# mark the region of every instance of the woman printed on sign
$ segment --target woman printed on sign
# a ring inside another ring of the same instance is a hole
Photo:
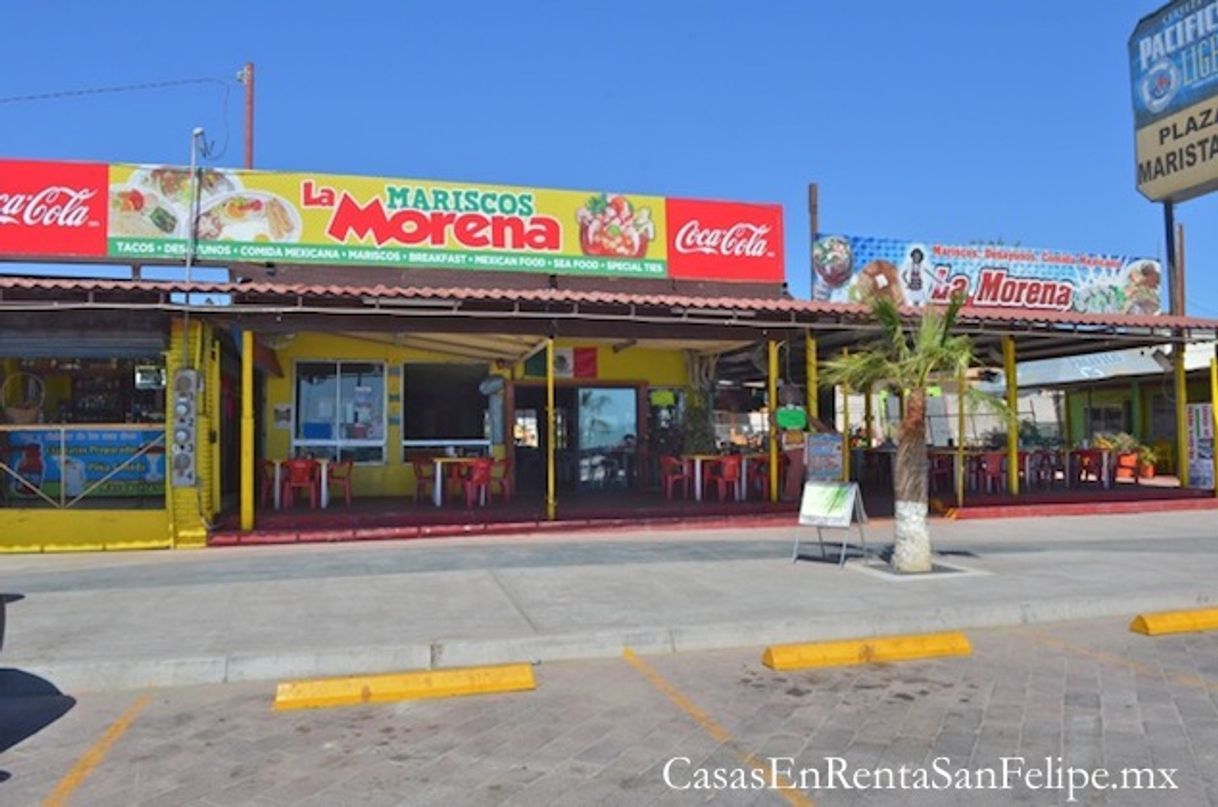
[[[901,269],[901,279],[906,291],[907,301],[914,306],[924,306],[927,299],[926,289],[932,279],[930,269],[925,260],[926,256],[925,249],[919,245],[914,245],[910,250],[908,256]]]

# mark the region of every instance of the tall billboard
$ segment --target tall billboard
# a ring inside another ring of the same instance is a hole
[[[526,272],[553,274],[779,283],[785,279],[781,206],[698,200],[605,191],[578,191],[425,180],[206,168],[199,172],[195,260],[214,264],[271,263]],[[190,172],[178,166],[0,160],[0,260],[95,259],[129,263],[172,263],[184,259],[190,227]]]
[[[959,244],[914,240],[827,234],[818,236],[813,245],[813,300],[862,303],[879,296],[898,305],[920,306],[946,303],[959,295],[971,306],[1099,313],[1160,314],[1162,268],[1156,260],[1135,256],[1013,246]]]
[[[1218,0],[1178,0],[1141,19],[1128,43],[1136,144],[1137,188],[1151,201],[1182,201],[1218,188]]]

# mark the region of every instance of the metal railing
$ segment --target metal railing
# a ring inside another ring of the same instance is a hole
[[[72,424],[0,425],[0,484],[3,488],[0,504],[11,507],[13,495],[30,502],[38,500],[58,509],[70,509],[91,495],[115,496],[115,485],[129,485],[119,496],[164,496],[165,464],[163,456],[159,468],[152,458],[165,453],[165,434],[163,424]],[[147,470],[137,481],[118,478],[135,472],[135,462],[146,458]],[[103,472],[100,477],[90,481],[87,474],[90,467]],[[51,461],[58,467],[56,473],[47,473]],[[140,432],[155,432],[141,437]]]

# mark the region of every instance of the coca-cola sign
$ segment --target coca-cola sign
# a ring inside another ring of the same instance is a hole
[[[107,253],[107,196],[108,166],[100,164],[57,163],[33,161],[0,161],[0,255],[58,256],[63,257],[103,256]]]
[[[673,278],[779,283],[784,279],[781,208],[777,206],[671,199],[667,199],[667,217],[670,236],[669,273]]]

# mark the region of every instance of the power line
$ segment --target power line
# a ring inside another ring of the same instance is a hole
[[[195,78],[191,79],[172,80],[126,85],[119,85],[69,90],[18,96],[0,97],[0,104],[4,104],[35,101],[52,100],[62,98],[158,89],[177,86],[200,84],[215,84],[227,87],[228,83],[216,78]]]
[[[214,142],[204,144],[202,151],[203,156],[208,159],[221,159],[227,151],[229,140],[229,97],[232,83],[217,78],[209,77],[196,78],[85,88],[16,96],[0,97],[0,105],[84,97],[98,95],[153,90],[192,85],[216,85],[222,88],[224,92],[222,104],[223,138],[221,148],[216,152]]]

